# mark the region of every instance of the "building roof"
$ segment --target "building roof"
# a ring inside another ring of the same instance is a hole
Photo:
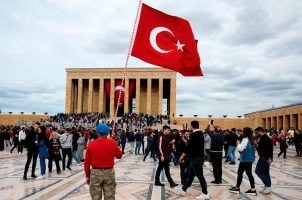
[[[249,113],[243,114],[246,115],[258,113],[270,111],[281,109],[286,108],[297,106],[301,106],[300,105],[302,106],[302,102],[297,103],[291,104],[285,106],[277,107],[275,107],[268,109],[261,110]]]

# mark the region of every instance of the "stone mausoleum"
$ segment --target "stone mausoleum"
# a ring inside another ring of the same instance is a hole
[[[122,86],[122,80],[124,76],[124,72],[122,68],[67,68],[66,93],[65,113],[100,112],[108,112],[112,118],[118,103],[119,93],[121,93],[119,103],[118,116],[123,114],[132,112],[150,114],[154,115],[161,114],[165,114],[170,116],[174,115],[176,107],[176,72],[167,69],[159,68],[128,68],[125,74],[124,84]]]

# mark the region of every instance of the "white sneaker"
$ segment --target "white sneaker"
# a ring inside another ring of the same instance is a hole
[[[263,191],[261,192],[264,194],[268,194],[272,192],[271,187],[265,187]]]
[[[183,196],[185,196],[186,193],[181,187],[177,186],[179,187],[175,187],[176,192],[180,195]]]
[[[201,195],[195,198],[195,199],[200,200],[209,200],[210,199],[209,194],[204,194],[202,193]]]
[[[45,175],[41,175],[35,179],[38,180],[45,179],[46,178]]]

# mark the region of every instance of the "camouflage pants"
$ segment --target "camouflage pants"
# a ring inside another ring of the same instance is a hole
[[[90,179],[90,185],[89,189],[92,200],[101,200],[102,198],[102,193],[104,193],[104,200],[114,200],[115,198],[115,192],[116,186],[115,177],[115,173],[114,169],[93,169],[91,170]]]

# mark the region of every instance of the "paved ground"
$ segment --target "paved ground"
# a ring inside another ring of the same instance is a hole
[[[60,175],[55,174],[51,175],[47,174],[48,178],[43,180],[38,180],[30,179],[26,181],[22,180],[24,166],[26,159],[26,155],[11,154],[6,152],[0,152],[0,199],[46,199],[50,200],[65,199],[90,199],[82,168],[82,166],[72,166],[73,171],[66,171]],[[228,188],[236,182],[237,165],[232,165],[224,164],[223,169],[223,184],[219,185],[214,185],[210,183],[213,179],[211,166],[208,166],[204,169],[210,195],[212,200],[241,199],[282,199],[295,200],[302,199],[302,158],[298,158],[294,157],[295,153],[293,147],[290,147],[288,154],[288,159],[281,159],[275,158],[271,170],[273,192],[269,195],[263,195],[258,193],[257,197],[233,194],[228,192]],[[153,185],[156,166],[152,159],[147,159],[146,163],[142,163],[142,155],[136,156],[132,154],[126,153],[122,159],[117,161],[115,166],[117,182],[116,200],[152,200],[167,199],[171,200],[178,199],[185,199],[189,200],[193,199],[200,194],[200,189],[196,178],[192,187],[188,189],[186,197],[182,197],[177,194],[175,190],[170,188],[164,176],[161,181],[167,185],[164,187],[158,187]],[[180,183],[179,168],[171,165],[171,173],[176,182]],[[249,187],[248,178],[244,176],[241,190],[246,191]],[[261,190],[262,186],[261,182],[255,174],[256,189]],[[275,148],[275,155],[277,154],[278,148]],[[39,174],[38,166],[35,174]]]

